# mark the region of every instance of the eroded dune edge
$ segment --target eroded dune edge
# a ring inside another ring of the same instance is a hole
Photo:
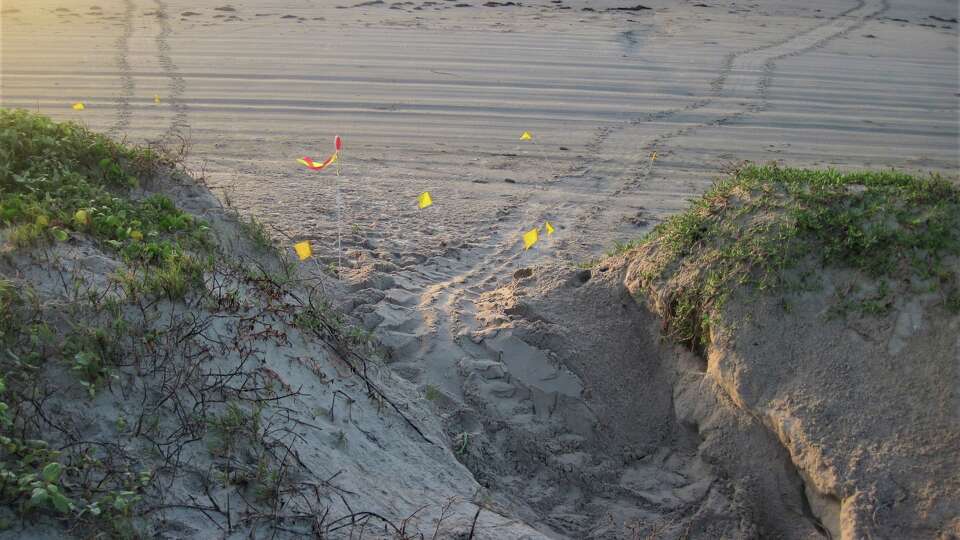
[[[342,282],[320,272],[311,259],[297,263],[285,238],[279,248],[265,228],[217,202],[206,187],[178,170],[175,155],[158,148],[130,148],[82,128],[21,111],[2,111],[0,306],[3,535],[11,537],[152,537],[489,538],[944,537],[958,534],[958,386],[960,355],[960,194],[954,181],[892,173],[848,173],[742,166],[647,237],[591,264],[520,267],[502,287],[477,294],[477,313],[434,322],[400,315],[413,296],[403,294],[403,276],[378,267]],[[401,361],[415,341],[389,343],[390,334],[366,332],[363,319],[374,316],[397,332],[417,335],[423,325],[445,325],[463,354],[449,378],[415,385],[420,367]],[[441,290],[418,301],[447,302]]]

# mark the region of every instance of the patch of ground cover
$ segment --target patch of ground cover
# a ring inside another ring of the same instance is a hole
[[[640,249],[644,262],[638,275],[641,287],[669,283],[662,291],[664,328],[674,339],[702,352],[709,344],[711,328],[719,322],[718,314],[731,293],[741,287],[758,292],[780,292],[786,309],[790,307],[789,293],[819,288],[820,268],[829,267],[849,269],[862,274],[861,285],[845,292],[832,310],[837,316],[850,312],[881,315],[889,311],[898,287],[905,286],[916,292],[932,292],[941,296],[940,306],[952,313],[960,312],[960,274],[955,263],[960,253],[960,191],[956,184],[937,176],[923,178],[892,171],[842,173],[834,170],[809,170],[747,164],[720,181],[685,212],[670,218],[638,241],[615,246],[611,254]]]
[[[163,292],[172,298],[182,297],[188,286],[197,284],[211,264],[209,257],[200,255],[209,245],[207,225],[177,209],[168,197],[157,193],[138,200],[131,197],[130,191],[139,186],[140,178],[152,176],[165,159],[151,149],[127,147],[72,123],[56,123],[47,118],[24,111],[3,110],[0,114],[0,222],[5,226],[4,237],[13,249],[66,240],[70,234],[81,233],[95,240],[100,248],[118,252],[128,266],[123,280],[131,287]]]

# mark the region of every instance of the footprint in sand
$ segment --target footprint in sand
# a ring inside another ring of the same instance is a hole
[[[231,6],[227,5],[223,6],[214,8],[215,11],[230,12],[234,12],[237,10]]]
[[[181,15],[183,17],[197,16],[201,15],[200,13],[189,11],[185,11],[187,12],[182,12]]]

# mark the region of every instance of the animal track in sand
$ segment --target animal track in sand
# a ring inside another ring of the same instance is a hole
[[[108,130],[109,135],[116,136],[124,134],[129,127],[132,114],[130,102],[135,92],[135,83],[129,63],[129,44],[134,32],[133,18],[136,7],[132,0],[124,0],[124,9],[122,20],[123,32],[115,41],[115,63],[120,73],[121,83],[121,94],[117,99],[117,109],[114,122]]]
[[[774,74],[776,60],[806,53],[821,47],[830,41],[854,31],[883,13],[889,8],[887,0],[869,2],[860,0],[857,5],[805,31],[788,36],[774,43],[756,47],[728,55],[723,64],[719,74],[710,85],[712,97],[699,100],[684,107],[655,113],[611,127],[600,128],[593,142],[588,147],[595,156],[604,142],[615,132],[620,132],[648,122],[674,117],[682,113],[700,110],[723,99],[740,98],[746,100],[733,111],[720,113],[710,120],[697,122],[654,136],[640,146],[637,159],[629,170],[625,169],[618,185],[604,197],[608,201],[619,198],[640,186],[653,174],[655,162],[647,157],[658,151],[662,154],[667,142],[692,134],[702,128],[727,125],[768,108],[768,90]],[[605,203],[588,207],[576,216],[575,234],[583,237],[594,233],[587,226],[606,213],[613,204]],[[750,89],[750,94],[742,95],[744,89]],[[856,17],[852,22],[846,19],[851,16]]]
[[[183,101],[183,96],[187,84],[169,54],[170,49],[168,38],[172,31],[167,15],[167,4],[162,0],[154,0],[157,10],[156,18],[159,24],[159,30],[155,37],[155,42],[157,50],[157,58],[162,70],[168,79],[168,94],[166,98],[166,103],[174,113],[169,126],[161,138],[166,140],[185,137],[184,131],[189,130],[188,107]]]
[[[582,401],[548,393],[509,375],[512,369],[494,339],[511,340],[507,334],[474,339],[484,324],[477,319],[482,295],[492,290],[531,257],[519,247],[517,230],[548,219],[558,226],[567,225],[554,246],[560,251],[583,241],[590,230],[607,226],[600,222],[611,205],[602,202],[624,197],[653,174],[657,164],[648,157],[653,150],[668,158],[667,143],[706,127],[725,125],[764,109],[776,61],[787,56],[803,54],[863,25],[886,9],[886,1],[860,2],[856,7],[780,41],[728,55],[709,87],[709,95],[683,106],[643,115],[614,126],[599,127],[587,147],[590,155],[553,183],[562,185],[577,181],[600,159],[603,148],[613,136],[627,137],[652,123],[671,119],[673,126],[692,113],[688,124],[668,128],[642,141],[636,159],[618,175],[600,179],[604,195],[601,200],[568,204],[538,202],[536,191],[521,195],[507,216],[494,224],[491,235],[475,245],[456,250],[455,255],[434,257],[390,274],[396,278],[383,289],[383,295],[370,295],[371,303],[357,305],[354,312],[392,349],[395,368],[416,383],[435,385],[454,398],[445,412],[452,420],[451,429],[459,429],[460,422],[485,428],[474,434],[490,445],[486,457],[466,455],[460,457],[479,478],[491,478],[490,453],[505,461],[521,452],[527,477],[552,477],[557,452],[589,456],[586,462],[566,471],[537,502],[523,501],[536,506],[551,526],[573,535],[581,534],[594,518],[587,516],[568,519],[554,513],[563,491],[590,484],[598,478],[626,478],[633,465],[612,465],[604,460],[613,457],[596,441],[582,435],[572,446],[561,439],[571,430],[562,417],[589,418]],[[666,499],[652,503],[641,489],[607,479],[605,486],[637,507],[661,512]],[[510,428],[511,414],[535,414],[540,410],[543,431],[528,433],[529,426],[517,429]],[[611,216],[612,220],[647,224],[657,217],[632,210],[629,215]],[[743,101],[702,119],[702,110],[713,104],[731,102],[738,97]],[[521,487],[501,485],[506,494],[523,499]],[[647,471],[643,474],[665,474],[670,470],[682,477],[685,464],[672,469]],[[573,224],[565,224],[557,215],[572,215]],[[547,354],[532,347],[523,355]],[[419,292],[419,301],[411,302],[410,294]],[[679,508],[692,502],[672,501]],[[509,413],[495,409],[499,406],[511,408]],[[492,370],[502,374],[488,379]]]

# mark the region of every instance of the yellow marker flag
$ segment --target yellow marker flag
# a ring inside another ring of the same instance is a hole
[[[539,237],[539,233],[537,228],[535,228],[523,234],[524,250],[528,249],[538,242]]]
[[[651,155],[651,162],[653,162],[656,160],[657,156],[657,152],[653,152]]]
[[[554,227],[547,221],[545,224],[546,233],[549,235],[553,234],[555,231]]]
[[[310,241],[304,241],[294,244],[294,248],[300,260],[306,260],[312,256],[312,249]]]
[[[72,105],[73,110],[80,111],[84,110],[85,109],[85,105],[81,102],[77,102]]]
[[[154,102],[157,104],[159,104],[161,100],[159,95],[155,95],[154,98]]]
[[[427,208],[433,204],[432,199],[429,192],[423,192],[418,198],[418,207],[421,209]]]
[[[520,137],[520,140],[524,140],[524,141],[528,140],[532,140],[532,136],[529,131],[524,131]]]

